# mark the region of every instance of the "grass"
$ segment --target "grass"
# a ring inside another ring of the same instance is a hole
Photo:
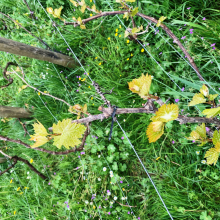
[[[101,219],[136,219],[154,219],[167,220],[169,217],[150,181],[119,126],[115,123],[111,142],[107,141],[112,119],[101,121],[96,121],[91,124],[91,133],[88,137],[84,150],[85,154],[73,153],[66,156],[55,156],[36,151],[14,143],[0,141],[0,146],[9,156],[17,155],[29,161],[33,159],[33,165],[48,177],[50,181],[44,181],[20,161],[12,171],[1,176],[0,181],[0,219]],[[164,72],[146,52],[141,52],[142,47],[135,42],[123,38],[124,28],[116,16],[115,16],[98,19],[86,24],[86,30],[69,26],[59,27],[61,33],[80,60],[84,62],[85,69],[89,74],[103,89],[110,90],[114,87],[113,93],[105,96],[114,104],[121,108],[141,107],[144,102],[138,95],[130,92],[127,82],[146,73],[154,76],[150,93],[159,95],[164,101],[170,96],[170,103],[174,103],[175,99],[179,99],[178,105],[184,114],[189,113],[189,116],[200,116],[204,106],[188,107],[188,103],[202,85],[195,72],[165,41],[159,34],[155,35],[150,27],[147,34],[139,36],[146,48],[166,72]],[[202,163],[206,150],[210,148],[211,143],[201,147],[185,139],[197,125],[193,124],[180,125],[175,120],[167,125],[164,135],[155,143],[149,144],[145,131],[153,115],[141,114],[124,114],[117,119],[125,131],[152,178],[165,203],[174,219],[220,219],[219,205],[220,201],[219,192],[219,161],[214,167]],[[215,1],[170,1],[166,0],[154,4],[147,1],[138,1],[142,13],[157,18],[163,15],[168,17],[164,22],[180,40],[185,35],[187,37],[182,42],[194,60],[207,82],[218,92],[220,59],[219,52],[219,3]],[[70,69],[44,62],[1,52],[1,67],[5,66],[7,62],[14,61],[24,67],[27,83],[66,101],[71,104],[88,105],[88,111],[92,114],[99,114],[98,107],[103,103],[82,68]],[[33,111],[34,115],[33,119],[23,119],[30,134],[34,134],[33,125],[37,118],[47,129],[58,120],[76,117],[68,111],[68,106],[49,97],[38,95],[34,90],[27,88],[18,93],[23,83],[15,74],[11,74],[14,83],[1,91],[1,105],[13,106],[27,108]],[[59,33],[54,28],[37,1],[26,1],[39,19],[33,21],[28,15],[29,11],[23,1],[19,0],[15,3],[5,0],[0,3],[1,11],[15,19],[34,34],[42,39],[53,48],[68,55],[73,56]],[[21,29],[17,29],[15,24],[1,15],[0,26],[7,22],[8,30],[1,30],[1,36],[13,40],[45,48],[38,40]],[[44,8],[50,7],[57,8],[64,6],[60,16],[71,22],[71,16],[86,18],[90,16],[89,10],[83,14],[68,1],[56,0],[41,1]],[[0,130],[2,135],[32,144],[29,136],[24,137],[24,131],[18,120],[13,118],[6,122],[0,121]],[[110,10],[106,1],[96,1],[96,8],[103,11]],[[159,27],[159,33],[183,55],[181,51]],[[146,27],[148,23],[140,18],[135,18],[136,24]],[[42,147],[52,150],[59,151],[49,143]],[[1,171],[7,168],[10,162],[0,164]],[[119,186],[109,173],[111,169],[119,182]],[[7,81],[1,76],[0,85],[5,85]],[[110,2],[114,9],[118,11],[118,4]],[[120,19],[128,26],[130,22],[123,19],[121,14]],[[62,25],[61,21],[50,16],[53,20]],[[79,76],[87,79],[80,82]],[[214,125],[205,125],[214,130]],[[126,201],[132,206],[132,210],[127,206]],[[216,43],[214,50],[210,45]],[[191,35],[189,29],[194,29]],[[107,190],[112,194],[107,196]],[[210,89],[211,94],[216,93]],[[180,91],[184,86],[184,92]],[[196,151],[201,152],[197,156]],[[127,201],[123,197],[127,197]]]

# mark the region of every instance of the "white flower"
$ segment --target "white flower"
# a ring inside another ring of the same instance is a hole
[[[26,173],[29,174],[29,172]]]
[[[206,160],[202,160],[201,162],[202,164],[206,164]]]
[[[120,199],[125,200],[125,197],[123,197]]]
[[[90,205],[93,205],[93,202],[90,202]]]
[[[111,179],[114,175],[112,174],[110,174]]]
[[[85,203],[88,204],[89,203],[88,200],[85,200]]]
[[[102,157],[100,156],[102,155],[98,155],[98,158]]]
[[[110,204],[112,205],[113,203],[111,200]]]
[[[124,119],[123,121],[125,122],[127,120]]]
[[[110,174],[113,174],[113,171],[110,171]]]
[[[103,167],[103,171],[106,171],[107,170],[106,167]]]
[[[127,200],[127,197],[125,197],[125,200]]]
[[[117,200],[117,197],[115,195],[114,200]]]
[[[111,192],[107,192],[107,195],[111,195]]]
[[[14,171],[12,170],[9,172],[12,173]]]
[[[153,77],[155,76],[151,76],[151,79],[155,78]]]
[[[98,181],[101,181],[101,178],[98,178]]]
[[[28,175],[27,179],[31,179],[30,175],[29,177]]]
[[[199,155],[200,153],[200,151],[196,151],[196,154]]]

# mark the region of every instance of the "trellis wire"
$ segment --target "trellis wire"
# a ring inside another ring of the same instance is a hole
[[[89,182],[88,178],[86,178],[90,188],[91,192],[92,195],[92,191],[91,186]],[[52,111],[49,111],[52,116],[54,117],[57,122],[58,122],[57,118],[50,112]],[[39,96],[42,101],[42,102],[47,109],[49,110],[43,101],[40,96]],[[84,166],[82,163],[83,170],[85,173],[86,176],[86,172],[84,168]],[[102,219],[101,215],[99,211],[99,210],[98,208],[99,215],[101,219]],[[97,205],[95,199],[94,200],[94,201],[96,205],[97,208]],[[81,161],[81,156],[80,159]]]
[[[149,52],[148,54],[152,57],[150,58],[153,58],[155,62],[157,62],[157,63],[161,68],[169,77],[179,88],[180,89],[181,89],[172,79],[169,75],[170,74],[167,74],[165,70],[164,70],[152,56]],[[125,133],[125,132],[121,127],[118,121],[117,122],[118,124],[124,133],[126,137],[129,141],[129,142],[131,145],[132,146],[131,142],[130,141]],[[77,60],[80,64],[83,69],[85,70],[84,68],[76,56],[73,52],[72,49],[71,51],[74,55]],[[143,48],[145,48],[146,51],[148,52],[145,47],[138,41]],[[67,45],[69,46],[64,38],[63,38]],[[139,158],[140,157],[136,154],[137,157]],[[61,36],[63,35],[59,32]],[[89,76],[86,71],[85,71],[88,76]],[[92,81],[90,77],[89,77],[91,81]],[[59,31],[58,28],[57,30]],[[70,46],[69,48],[71,49]],[[135,150],[134,148],[133,150]],[[134,152],[136,153],[136,151]]]
[[[177,87],[181,90],[181,89],[177,83],[176,85],[176,83],[172,78],[167,72],[168,71],[165,71],[163,67],[158,63],[152,55],[140,41],[136,39],[136,40],[142,47],[143,48],[146,50],[149,55],[158,65],[166,74]],[[126,30],[127,28],[123,22],[121,20],[118,15],[116,15],[119,20],[121,23],[125,28]],[[108,0],[106,0],[111,9],[114,11],[114,10],[110,4],[109,4]],[[196,109],[201,113],[201,111],[197,108],[199,107],[195,106]],[[187,101],[189,102],[189,98]]]
[[[59,73],[55,67],[53,63],[52,64],[58,75],[62,83],[67,91],[67,92],[73,103],[74,103],[73,99],[66,86],[61,77]]]
[[[133,145],[132,145],[130,140],[126,134],[126,133],[121,126],[117,119],[116,120],[117,124],[118,124],[125,136],[129,142],[129,143],[136,155],[142,166],[151,182],[157,193],[167,212],[172,220],[173,220],[173,218],[170,213],[160,194],[158,190],[157,189],[157,188],[152,179],[150,176],[150,175],[145,167],[136,151]]]
[[[160,33],[161,32],[157,32],[167,44],[173,48],[171,49],[174,49],[178,54],[191,68],[198,74],[199,74],[197,70],[191,65],[187,59],[185,59],[185,56],[184,58],[178,50],[176,50],[176,49],[173,45],[169,43],[170,42],[166,40]],[[204,80],[204,81],[209,87],[210,88],[219,95],[220,95],[217,91],[213,88],[212,87],[202,76],[200,73],[202,79]],[[148,20],[141,16],[141,18],[143,18],[151,27],[155,32],[155,34],[157,30],[155,29],[153,25],[152,26],[150,21],[149,23]]]
[[[70,50],[74,56],[77,61],[83,69],[89,78],[92,83],[93,81],[87,72],[84,67],[81,63],[79,59],[77,57],[68,43],[59,30],[55,24],[54,25],[55,29],[56,28],[60,35],[63,39]],[[47,12],[42,5],[39,0],[37,0],[40,5],[44,11],[45,13],[52,22],[53,24],[53,21],[50,17]]]
[[[87,72],[77,57],[67,42],[57,27],[55,26],[58,31],[60,35],[63,39],[73,54],[77,61],[78,61],[80,65],[86,73],[89,78],[91,81],[92,82],[93,82],[91,78],[88,74]],[[157,193],[166,209],[168,213],[171,218],[172,219],[173,219],[166,206],[164,202],[163,201],[162,197],[160,195],[158,190],[156,190]],[[42,8],[45,12],[50,20],[53,22],[52,20],[46,11],[41,4],[39,0],[37,0],[41,6]],[[144,166],[142,162],[142,165],[145,169],[145,173],[147,170]],[[150,53],[149,55],[156,61]],[[148,175],[152,182],[153,182],[153,181],[149,175]],[[118,120],[117,123],[119,124]],[[124,23],[123,25],[125,26]],[[155,184],[154,186],[156,187]],[[137,153],[136,154],[137,156]],[[140,158],[139,159],[140,161]]]
[[[168,73],[163,69],[161,65],[159,65],[159,64],[153,57],[150,53],[145,47],[145,46],[141,44],[139,40],[136,39],[136,40],[147,52],[160,67],[177,86],[181,91],[181,88],[173,81],[172,77],[170,77]],[[176,51],[184,60],[184,61],[194,69],[196,73],[198,73],[196,69],[180,54],[171,44],[162,37],[162,35],[158,34]],[[202,79],[206,82],[209,87],[219,95],[219,93],[209,85],[209,84],[202,76]],[[127,29],[123,22],[121,20],[118,15],[116,15],[117,17],[125,28]],[[198,111],[201,113],[202,113],[200,110],[196,105],[195,107],[197,110]],[[106,0],[113,11],[114,11],[114,10],[110,4],[109,4],[108,0]],[[143,19],[146,21],[148,21],[145,18]],[[187,102],[189,102],[189,99],[187,99]],[[216,128],[215,126],[216,130],[218,130],[217,126]],[[156,34],[156,29],[154,29],[155,31]],[[151,26],[151,21],[150,24]]]
[[[105,157],[103,153],[102,154],[102,150],[100,150],[100,151],[102,155],[102,156],[107,164],[108,168],[109,166],[110,171],[112,171],[113,173],[113,176],[114,174],[115,173],[111,170],[110,166]],[[117,184],[119,187],[123,195],[124,198],[125,196],[122,189],[121,188],[121,187],[118,182],[116,178],[115,177],[115,175],[114,177],[115,179],[117,183]],[[131,211],[135,218],[136,218],[136,217],[127,199],[126,200],[127,202],[131,210]],[[95,141],[98,146],[96,139],[95,140]],[[92,127],[91,130],[93,130]]]
[[[214,88],[212,88],[210,84],[204,79],[201,74],[199,74],[197,70],[191,65],[192,64],[188,62],[188,60],[183,57],[179,52],[179,50],[178,52],[174,46],[173,48],[173,45],[168,42],[160,33],[161,32],[158,32],[159,36],[161,36],[165,42],[169,44],[178,54],[194,71],[198,74],[201,75],[201,77],[204,81],[209,87],[210,88],[219,95],[220,95]],[[146,21],[149,26],[150,24],[150,26],[155,32],[156,33],[157,33],[157,29],[153,28],[155,27],[151,25],[151,22],[150,22],[146,19],[144,17],[140,16],[142,18]],[[110,5],[108,1],[109,0],[106,0],[111,8],[112,8],[113,11],[113,9]],[[126,5],[129,7],[129,6],[127,3]],[[119,19],[118,15],[117,16]]]

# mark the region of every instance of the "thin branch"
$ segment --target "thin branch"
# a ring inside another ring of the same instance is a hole
[[[120,204],[117,200],[116,202],[122,206],[129,207],[136,207],[138,206],[133,206],[125,205],[121,203]]]
[[[28,84],[25,79],[24,79],[13,69],[12,68],[13,72],[14,73],[25,83],[26,83],[27,86],[35,90],[36,91],[37,91],[43,95],[48,96],[60,101],[65,103],[66,105],[71,106],[71,105],[62,99],[56,97],[52,95],[45,93],[34,87]]]
[[[7,87],[11,84],[13,83],[13,79],[9,76],[9,79],[6,74],[7,72],[7,70],[10,65],[14,65],[17,66],[17,64],[12,62],[8,62],[6,65],[6,66],[3,72],[3,76],[5,79],[6,80],[9,82],[8,84],[0,87],[1,89],[2,87],[2,89]]]
[[[174,41],[180,48],[186,56],[190,63],[196,71],[197,75],[201,81],[205,81],[204,80],[197,67],[193,59],[184,47],[179,40],[167,26],[163,24],[161,24],[160,26],[163,30],[167,31],[166,32]],[[103,12],[94,16],[82,20],[82,21],[84,24],[95,19],[105,16],[111,16],[119,14],[123,14],[129,11],[115,11],[111,12]],[[136,16],[138,16],[142,18],[144,18],[156,24],[158,23],[158,19],[157,21],[155,18],[145,15],[141,13],[137,13]],[[72,25],[75,27],[79,26],[80,25],[76,22],[64,22],[64,25]]]
[[[13,158],[2,151],[0,149],[0,153],[6,157],[10,159],[11,159]]]
[[[18,119],[23,128],[25,132],[24,136],[25,138],[26,134],[29,134],[30,135],[26,128],[25,123],[22,123],[19,117]]]
[[[193,123],[204,123],[215,124],[219,126],[220,126],[220,120],[219,120],[216,118],[195,117],[187,117],[183,115],[179,115],[177,119],[174,120],[181,122],[180,123],[180,124]],[[106,119],[110,117],[112,117],[111,116],[113,112],[113,108],[106,108],[100,107],[99,110],[103,112],[103,113],[96,115],[91,115],[85,118],[73,120],[72,123],[88,123],[93,121]],[[150,110],[149,108],[118,108],[116,112],[116,114],[138,113],[149,113],[154,114],[159,109],[155,108],[154,110]],[[53,128],[49,128],[49,130],[51,129]]]
[[[12,159],[15,160],[13,161],[17,163],[17,161],[20,161],[24,163],[29,166],[29,168],[33,171],[43,179],[45,179],[43,180],[47,179],[47,177],[37,170],[33,165],[29,163],[29,161],[17,156],[13,156]]]
[[[48,44],[47,44],[41,39],[37,37],[29,31],[19,23],[13,19],[8,15],[5,14],[1,12],[0,13],[1,14],[6,17],[8,18],[18,25],[27,32],[31,35],[36,38],[47,47],[51,50],[52,50],[49,46]]]
[[[37,170],[34,166],[29,163],[30,162],[26,160],[17,156],[14,156],[12,157],[6,154],[2,151],[0,149],[0,153],[12,160],[14,161],[14,164],[13,164],[5,170],[4,171],[0,173],[0,177],[3,173],[9,172],[8,171],[16,165],[17,161],[19,161],[23,162],[28,165],[31,170],[33,171],[43,179],[45,179],[43,180],[47,179],[47,177]]]
[[[80,146],[81,147],[76,148],[76,147],[72,149],[66,151],[62,151],[58,152],[47,150],[43,148],[33,148],[29,145],[25,143],[20,140],[16,140],[0,135],[0,140],[11,142],[23,145],[24,146],[31,149],[36,150],[47,153],[54,155],[66,155],[70,153],[78,151],[82,151],[85,143],[86,138],[89,134],[89,128],[87,124],[87,129],[84,134],[84,136],[82,140],[82,142]]]
[[[34,12],[32,11],[31,10],[26,0],[24,0],[24,2],[29,10],[31,15],[32,19],[34,19],[34,15],[33,17]]]

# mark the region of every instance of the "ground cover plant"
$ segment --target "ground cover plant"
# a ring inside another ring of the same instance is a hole
[[[88,77],[97,82],[104,94],[112,89],[112,94],[105,94],[106,99],[113,105],[118,106],[118,110],[125,108],[139,108],[147,102],[139,94],[139,89],[130,82],[143,76],[151,76],[151,84],[148,93],[164,102],[169,98],[167,105],[172,103],[179,108],[179,116],[202,117],[207,120],[203,111],[212,107],[216,108],[219,103],[218,97],[211,101],[209,95],[219,94],[219,11],[220,4],[216,2],[204,1],[126,1],[129,7],[137,8],[140,13],[162,20],[159,24],[149,23],[141,17],[134,17],[137,27],[143,27],[144,34],[137,35],[137,41],[130,36],[124,37],[126,29],[123,25],[132,29],[132,21],[122,14],[117,16],[105,16],[83,24],[81,20],[91,18],[101,12],[123,10],[119,1],[66,1],[58,0],[36,1],[24,1],[20,0],[15,2],[5,0],[0,2],[0,13],[1,37],[41,48],[57,51],[74,58],[73,51],[85,69],[79,65],[74,68],[67,68],[44,61],[33,59],[4,52],[0,53],[2,70],[8,62],[16,63],[20,67],[10,66],[6,72],[8,79],[13,78],[13,83],[1,90],[1,106],[22,107],[34,113],[31,118],[2,118],[0,122],[0,135],[15,140],[19,140],[30,146],[34,144],[39,123],[42,131],[50,132],[50,128],[67,119],[76,120],[80,117],[100,114],[100,107],[104,101]],[[164,133],[156,142],[150,141],[147,135],[147,127],[153,122],[152,117],[156,114],[132,113],[116,115],[122,128],[114,121],[111,142],[109,138],[112,121],[111,117],[105,120],[95,120],[90,125],[90,131],[84,143],[83,148],[78,151],[63,155],[55,155],[29,148],[17,143],[1,139],[0,151],[6,155],[22,157],[25,161],[18,161],[12,169],[0,176],[0,213],[1,219],[166,219],[170,218],[147,175],[126,137],[128,137],[154,182],[170,213],[174,219],[219,219],[220,214],[219,207],[219,162],[216,158],[218,151],[218,124],[187,123],[179,125],[179,121],[173,120],[166,123]],[[206,80],[202,82],[194,69],[186,62],[188,58],[174,41],[162,28],[162,24],[166,25],[186,48],[186,52],[192,57],[201,75]],[[59,152],[52,139],[48,139],[41,147],[49,151]],[[1,172],[10,167],[13,161],[4,158],[0,164]],[[215,158],[210,161],[206,153],[216,145]],[[45,177],[45,181],[31,169],[30,164]],[[0,86],[4,86],[8,83],[4,76],[0,77]],[[64,22],[77,22],[81,26],[64,25]],[[200,103],[196,102],[195,94],[200,97]],[[21,27],[24,27],[37,37],[31,35]],[[218,120],[218,116],[212,115],[213,120]],[[55,138],[59,137],[59,132],[55,132]],[[59,151],[66,151],[63,145]],[[204,145],[199,147],[199,139]],[[159,103],[155,105],[156,109],[160,107]],[[40,38],[46,45],[36,38]],[[186,59],[181,59],[180,54]],[[213,138],[213,143],[208,140]],[[4,15],[9,15],[12,19]]]

